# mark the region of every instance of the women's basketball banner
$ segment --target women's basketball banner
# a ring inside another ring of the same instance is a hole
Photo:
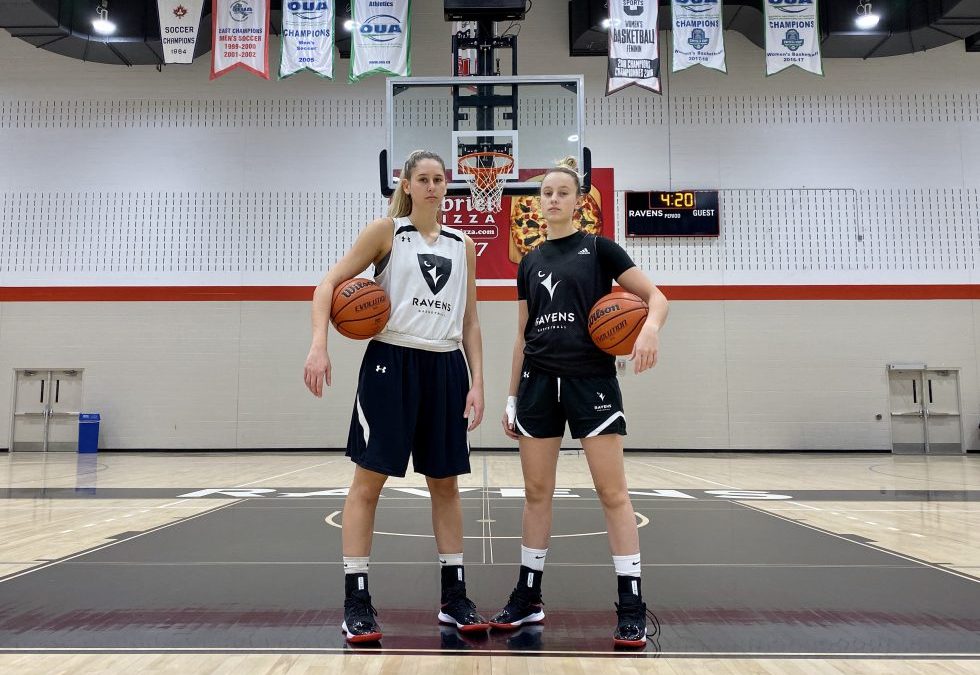
[[[215,79],[236,68],[240,67],[269,80],[268,46],[270,7],[270,0],[212,0],[212,18],[213,30],[211,80]]]
[[[351,68],[349,79],[352,83],[369,76],[380,74],[399,76],[411,75],[410,60],[410,30],[411,0],[354,0],[352,4]]]
[[[658,16],[658,0],[609,0],[609,31],[607,87],[606,96],[633,84],[658,93],[661,91],[660,77],[659,42],[657,26]]]
[[[671,0],[672,18],[673,50],[672,71],[677,72],[695,65],[700,65],[727,73],[722,25],[723,9],[722,0]]]
[[[165,64],[192,64],[204,0],[158,0],[158,11],[164,60]]]
[[[477,256],[476,278],[491,286],[499,285],[512,286],[515,282],[518,264],[525,255],[547,239],[547,225],[543,217],[539,197],[535,195],[503,196],[500,209],[493,212],[481,212],[473,209],[470,197],[447,196],[443,201],[442,223],[462,231],[474,240]],[[613,238],[615,213],[613,168],[593,168],[591,172],[591,188],[589,193],[582,196],[582,203],[573,216],[573,225],[587,233]],[[520,170],[521,181],[540,179],[544,176]]]
[[[281,55],[279,74],[280,80],[303,70],[309,70],[322,77],[333,78],[335,0],[284,0],[282,8]]]
[[[792,66],[797,66],[812,73],[823,76],[821,55],[817,0],[764,0],[764,19],[766,24],[765,39],[767,76],[777,73]]]

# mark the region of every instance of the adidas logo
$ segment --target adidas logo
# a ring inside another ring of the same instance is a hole
[[[578,253],[578,255],[590,255],[590,251],[586,248],[582,248]]]

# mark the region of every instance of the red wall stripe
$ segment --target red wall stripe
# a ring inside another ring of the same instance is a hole
[[[0,302],[81,302],[148,301],[152,302],[231,301],[311,301],[314,287],[296,286],[89,286],[85,287],[0,287]],[[715,300],[980,300],[980,284],[955,285],[726,285],[704,286],[660,286],[668,299],[694,301]],[[477,299],[485,301],[512,301],[516,299],[516,288],[512,286],[479,286]]]

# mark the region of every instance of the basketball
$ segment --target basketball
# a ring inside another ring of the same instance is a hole
[[[588,322],[589,333],[595,345],[604,352],[616,356],[629,355],[632,351],[637,336],[648,314],[648,305],[635,295],[627,292],[613,292],[602,297],[590,310]]]
[[[385,326],[389,318],[391,306],[387,293],[373,280],[362,278],[354,278],[338,285],[333,294],[331,309],[331,321],[338,332],[351,339],[368,339],[378,334]]]

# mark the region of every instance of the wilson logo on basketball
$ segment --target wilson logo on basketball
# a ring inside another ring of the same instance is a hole
[[[359,291],[375,284],[374,282],[361,280],[355,280],[340,289],[340,295],[345,298],[349,298],[354,295]]]
[[[621,308],[619,304],[613,304],[615,305],[605,306],[595,310],[589,315],[589,323],[591,324],[607,314],[620,311]]]

